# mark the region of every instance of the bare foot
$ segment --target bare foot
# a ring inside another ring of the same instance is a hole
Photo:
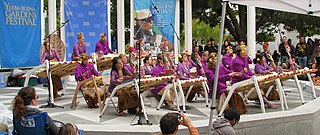
[[[279,108],[279,106],[277,105],[268,105],[268,107],[274,109]]]

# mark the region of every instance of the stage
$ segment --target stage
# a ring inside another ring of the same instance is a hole
[[[49,114],[53,119],[61,121],[65,123],[70,122],[77,124],[79,128],[83,129],[86,134],[104,134],[121,135],[126,134],[134,135],[151,134],[160,132],[159,123],[161,116],[171,111],[165,106],[158,110],[151,107],[151,100],[148,98],[145,99],[145,105],[149,119],[152,125],[131,125],[137,123],[138,118],[133,115],[128,115],[125,117],[118,117],[115,108],[110,104],[101,119],[99,117],[99,108],[89,109],[87,106],[80,92],[78,95],[77,102],[78,106],[75,108],[70,108],[71,101],[73,96],[76,85],[76,82],[69,82],[64,96],[56,99],[55,104],[65,107],[62,109],[58,108],[50,109],[45,108],[42,110],[49,112]],[[266,113],[262,114],[259,104],[251,102],[247,106],[248,112],[241,116],[240,123],[233,127],[236,129],[237,135],[246,134],[254,134],[258,133],[262,135],[282,129],[287,130],[287,126],[291,129],[287,133],[294,134],[302,133],[307,134],[311,132],[293,132],[299,129],[303,130],[307,124],[300,124],[301,128],[297,125],[293,127],[287,124],[293,122],[300,122],[307,118],[309,123],[310,119],[314,119],[315,113],[317,113],[319,109],[320,99],[313,100],[308,82],[300,81],[307,84],[307,91],[304,91],[304,98],[307,103],[302,106],[299,95],[293,80],[290,80],[283,83],[286,90],[286,98],[288,102],[289,110],[281,111],[281,106],[277,109],[266,108]],[[205,106],[205,100],[202,96],[193,102],[186,104],[190,108],[186,114],[192,121],[192,122],[198,129],[201,134],[205,134],[207,129],[209,116],[210,112],[209,108]],[[5,106],[10,107],[13,98],[21,87],[7,87],[3,88],[0,88],[0,103],[3,103]],[[47,87],[43,87],[41,83],[35,87],[40,98],[38,104],[41,105],[46,104],[47,96]],[[179,131],[178,134],[188,134],[187,130],[184,126],[178,127],[183,130]],[[316,92],[319,97],[320,94],[320,87],[316,87]],[[112,99],[117,103],[117,98]],[[284,131],[281,131],[281,133],[288,134]],[[143,118],[142,122],[146,122]],[[286,126],[278,126],[281,125],[288,125]],[[314,106],[316,103],[318,106]],[[317,123],[320,123],[318,119]],[[318,133],[314,131],[313,133]],[[279,101],[278,104],[280,106]]]

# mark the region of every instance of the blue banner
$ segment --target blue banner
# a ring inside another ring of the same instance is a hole
[[[65,19],[70,21],[66,27],[66,61],[70,61],[73,50],[73,46],[78,42],[76,35],[77,33],[82,32],[85,37],[85,41],[87,52],[90,54],[95,51],[95,45],[100,39],[100,34],[104,32],[107,33],[108,24],[107,17],[107,8],[109,8],[107,4],[107,0],[65,0]],[[110,48],[112,46],[108,43]],[[108,36],[107,39],[108,42]]]
[[[134,0],[135,20],[136,20],[135,31],[135,39],[143,39],[146,45],[144,49],[151,52],[154,56],[155,55],[165,48],[169,49],[169,51],[172,51],[173,47],[172,43],[174,42],[174,34],[175,16],[176,0]]]
[[[40,15],[41,7],[41,0],[1,0],[0,5],[0,68],[11,68],[16,67],[35,66],[40,64],[39,57],[39,53],[41,45],[41,13]]]

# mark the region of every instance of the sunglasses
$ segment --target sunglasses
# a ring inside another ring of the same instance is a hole
[[[37,94],[36,99],[39,99],[39,96]]]

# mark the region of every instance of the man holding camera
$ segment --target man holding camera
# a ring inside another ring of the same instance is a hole
[[[199,135],[199,133],[197,129],[193,126],[190,119],[182,113],[181,114],[177,113],[168,113],[163,116],[162,117],[160,121],[161,135],[176,135],[178,131],[178,127],[179,125],[183,125],[187,127],[188,127],[190,135]]]

